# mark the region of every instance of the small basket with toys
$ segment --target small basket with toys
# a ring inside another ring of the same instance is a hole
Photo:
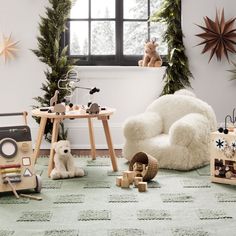
[[[156,159],[150,155],[146,153],[142,152],[138,152],[140,153],[136,153],[130,162],[129,166],[129,170],[131,171],[135,171],[136,173],[136,177],[143,177],[143,181],[148,181],[154,178],[156,175],[158,171],[158,164]]]

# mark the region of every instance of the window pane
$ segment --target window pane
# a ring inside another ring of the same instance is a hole
[[[72,6],[70,14],[70,18],[88,18],[88,11],[89,13],[88,6],[88,0],[73,0],[72,2]]]
[[[150,15],[153,15],[156,11],[157,13],[158,9],[160,9],[161,4],[163,0],[150,0]]]
[[[124,22],[124,55],[142,55],[145,41],[148,37],[148,27],[146,22]]]
[[[94,55],[114,55],[115,53],[115,22],[113,21],[93,21],[91,24],[91,54]]]
[[[91,0],[91,17],[94,18],[115,18],[115,0]]]
[[[167,44],[163,42],[162,43],[163,37],[163,33],[164,33],[166,29],[166,25],[162,23],[163,24],[157,23],[151,23],[150,26],[150,37],[153,38],[155,37],[157,40],[158,45],[157,49],[159,53],[159,54],[163,55],[167,55]]]
[[[124,6],[123,4],[124,14],[124,19],[147,19],[148,17],[148,4],[147,0],[124,0]]]
[[[70,22],[70,55],[88,55],[88,22],[86,21],[80,21],[76,22]]]

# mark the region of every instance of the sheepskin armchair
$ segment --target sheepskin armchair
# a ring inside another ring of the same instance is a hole
[[[123,130],[125,138],[125,144],[123,150],[123,156],[130,161],[135,154],[140,151],[148,153],[157,159],[160,168],[174,169],[179,170],[188,170],[200,167],[209,163],[210,153],[209,155],[210,133],[216,130],[217,123],[215,114],[211,106],[196,97],[191,91],[185,90],[178,90],[175,94],[169,95],[165,95],[157,99],[151,104],[148,107],[144,113],[133,117],[128,118],[125,122]]]

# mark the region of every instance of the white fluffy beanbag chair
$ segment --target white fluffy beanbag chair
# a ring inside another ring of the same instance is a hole
[[[164,168],[180,170],[188,170],[200,167],[209,163],[210,153],[209,155],[210,133],[216,130],[217,123],[214,111],[208,104],[197,98],[195,96],[192,92],[185,90],[179,90],[176,94],[170,95],[165,95],[157,99],[150,105],[148,107],[144,113],[127,119],[124,125],[124,135],[126,139],[123,150],[123,154],[126,159],[131,160],[136,153],[142,151],[151,155],[157,159],[160,168]]]

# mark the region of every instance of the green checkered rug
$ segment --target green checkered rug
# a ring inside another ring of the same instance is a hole
[[[61,180],[51,180],[47,178],[47,158],[41,156],[36,165],[37,173],[43,177],[43,188],[41,193],[42,201],[31,200],[22,198],[18,200],[11,194],[0,194],[0,236],[154,236],[158,235],[171,236],[207,236],[236,235],[236,187],[227,185],[211,183],[209,179],[209,166],[194,171],[184,172],[165,170],[160,170],[154,180],[148,184],[148,191],[140,194],[136,188],[122,189],[115,185],[116,176],[129,168],[125,158],[118,158],[119,172],[112,172],[110,158],[99,157],[94,162],[88,157],[76,157],[76,164],[86,170],[86,177]]]

